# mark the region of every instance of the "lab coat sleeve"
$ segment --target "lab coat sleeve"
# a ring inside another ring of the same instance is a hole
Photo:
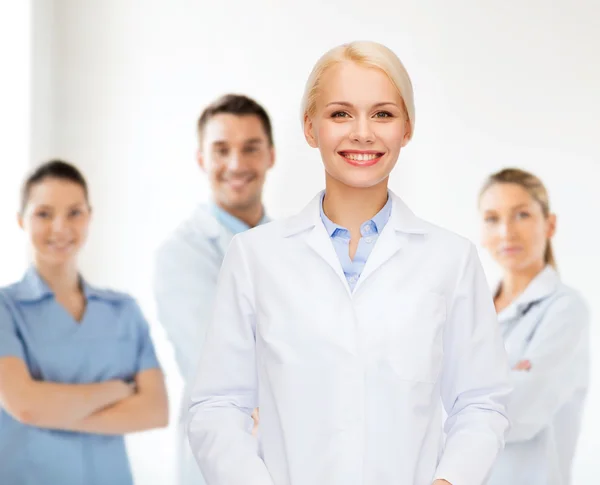
[[[273,485],[270,475],[258,452],[257,441],[251,434],[253,423],[251,413],[257,406],[257,377],[255,347],[255,308],[253,291],[242,245],[237,235],[232,241],[223,263],[218,283],[213,317],[210,324],[205,346],[191,394],[191,404],[189,414],[188,435],[192,450],[208,485]]]
[[[549,425],[556,413],[573,395],[581,385],[582,375],[587,373],[589,317],[586,305],[582,299],[572,293],[557,299],[547,310],[524,354],[523,360],[529,360],[532,366],[530,371],[512,371],[511,375],[515,390],[509,402],[508,411],[512,426],[507,436],[507,442],[525,441],[534,438],[536,434]]]
[[[441,381],[442,400],[448,416],[445,424],[446,440],[435,478],[444,479],[454,485],[484,485],[498,454],[504,446],[504,436],[509,424],[506,412],[506,403],[511,391],[507,358],[499,330],[492,297],[475,248],[469,243],[468,253],[463,259],[461,273],[458,279],[452,300],[449,304],[444,337],[444,357]]]
[[[190,382],[193,377],[204,342],[206,331],[212,310],[217,277],[220,263],[211,252],[212,248],[194,246],[184,239],[171,239],[160,247],[156,255],[153,286],[154,296],[158,318],[175,350],[176,361],[185,382]]]

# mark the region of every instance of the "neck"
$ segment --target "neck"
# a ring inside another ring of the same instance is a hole
[[[326,190],[323,202],[323,208],[324,212],[329,219],[335,223],[349,230],[352,235],[360,236],[360,226],[366,221],[374,217],[386,204],[388,197],[388,178],[374,186],[366,188],[356,188],[347,186],[328,176],[326,178]]]
[[[243,222],[252,228],[257,226],[264,217],[264,209],[260,197],[257,202],[250,205],[250,206],[242,208],[231,208],[225,207],[216,200],[215,204],[225,211]]]
[[[502,281],[500,291],[497,297],[501,296],[503,300],[510,302],[516,299],[519,295],[523,293],[536,276],[546,267],[545,262],[541,261],[520,270],[515,271],[505,272]]]
[[[50,265],[41,261],[36,258],[35,263],[36,269],[42,278],[48,285],[55,294],[66,294],[80,291],[79,277],[76,262],[74,261],[60,265]]]

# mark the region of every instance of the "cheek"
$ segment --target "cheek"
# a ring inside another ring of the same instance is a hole
[[[402,124],[395,123],[385,123],[375,124],[373,131],[380,140],[391,150],[399,150],[406,142],[405,131]]]
[[[349,124],[325,122],[319,125],[316,131],[317,135],[317,141],[320,148],[330,147],[329,148],[338,146],[342,140],[346,139],[349,135]]]
[[[487,227],[483,227],[480,233],[481,243],[486,249],[489,249],[496,244],[498,239],[496,232],[491,228]]]
[[[87,218],[75,224],[74,228],[78,237],[84,240],[87,236],[89,228],[89,219]]]
[[[46,223],[39,221],[33,221],[28,224],[27,230],[29,237],[32,241],[37,241],[45,239],[51,231],[50,225]]]

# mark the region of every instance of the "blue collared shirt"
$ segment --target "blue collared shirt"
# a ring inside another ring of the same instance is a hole
[[[226,228],[235,235],[250,229],[250,226],[244,222],[226,211],[213,202],[209,206],[211,212],[216,219]],[[259,223],[261,225],[271,221],[263,212],[263,216]]]
[[[350,259],[349,253],[350,235],[349,230],[332,222],[325,214],[323,208],[323,200],[325,193],[321,196],[320,210],[321,218],[332,241],[348,283],[352,291],[353,290],[363,270],[367,260],[379,236],[389,219],[392,207],[392,200],[388,195],[388,200],[382,209],[371,219],[363,223],[360,229],[361,235],[354,259]]]
[[[87,301],[85,312],[79,323],[56,300],[53,293],[34,268],[30,268],[20,282],[0,289],[0,358],[15,357],[24,360],[33,380],[70,384],[83,384],[101,382],[115,379],[130,381],[141,371],[159,366],[149,333],[148,325],[135,301],[126,294],[94,288],[82,281],[83,290]],[[45,429],[22,424],[0,407],[0,483],[15,485],[82,485],[132,485],[132,478],[123,437]]]

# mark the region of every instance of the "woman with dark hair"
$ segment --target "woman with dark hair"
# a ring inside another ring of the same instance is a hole
[[[166,426],[168,421],[168,405],[163,376],[150,338],[148,326],[136,302],[128,295],[91,286],[81,275],[78,268],[77,256],[86,239],[91,215],[86,181],[79,171],[70,164],[56,160],[39,166],[24,182],[18,220],[28,237],[32,251],[32,264],[20,281],[0,290],[0,483],[14,485],[90,485],[94,484],[129,485],[133,484],[123,434]]]

